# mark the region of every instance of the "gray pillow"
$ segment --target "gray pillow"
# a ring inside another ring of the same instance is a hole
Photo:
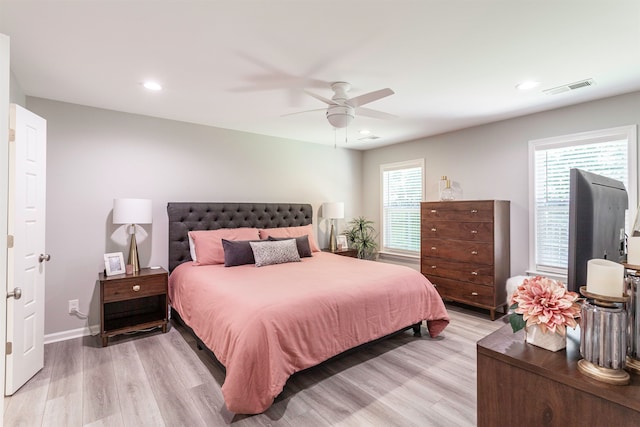
[[[297,249],[299,254],[300,258],[305,257],[312,257],[312,253],[309,242],[308,235],[303,236],[295,237]],[[283,240],[294,239],[291,237],[275,237],[269,236],[267,240],[274,241],[279,241]]]
[[[296,242],[293,238],[280,241],[275,241],[249,242],[254,254],[255,264],[258,267],[275,264],[294,262],[300,262],[300,258],[297,249]]]
[[[253,252],[248,240],[240,240],[236,241],[232,240],[222,239],[222,244],[224,252],[224,263],[225,267],[236,266],[255,263]]]

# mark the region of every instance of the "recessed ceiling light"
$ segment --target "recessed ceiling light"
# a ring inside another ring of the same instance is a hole
[[[539,85],[540,83],[536,81],[526,81],[516,85],[516,88],[519,90],[528,90],[533,88]]]
[[[159,91],[162,90],[162,86],[159,83],[151,81],[147,81],[143,83],[143,86],[147,89],[155,91]]]
[[[363,129],[358,132],[361,133],[359,134],[366,135],[370,134],[370,130],[364,129]]]

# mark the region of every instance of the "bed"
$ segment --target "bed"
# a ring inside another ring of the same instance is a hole
[[[249,203],[198,203],[168,203],[169,229],[169,296],[173,312],[215,356],[227,371],[221,390],[228,410],[233,413],[252,414],[264,412],[281,392],[287,380],[294,373],[318,364],[352,348],[411,327],[419,334],[421,323],[425,320],[431,338],[438,336],[450,321],[444,305],[432,284],[416,270],[400,266],[351,258],[320,251],[313,235],[303,234],[312,230],[312,207],[307,204]],[[204,261],[214,250],[202,243],[212,235],[225,235],[224,259]],[[225,265],[233,252],[229,248],[242,248],[244,255],[249,244],[255,256],[254,262]],[[272,252],[278,257],[286,255],[297,259],[269,263]],[[257,229],[259,239],[245,237],[254,237]]]

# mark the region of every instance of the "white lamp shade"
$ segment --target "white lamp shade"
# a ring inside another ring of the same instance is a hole
[[[113,210],[113,224],[148,224],[152,223],[152,201],[149,199],[114,199]]]
[[[344,202],[329,202],[327,203],[323,203],[322,207],[323,209],[323,217],[326,218],[336,219],[340,219],[344,218]]]

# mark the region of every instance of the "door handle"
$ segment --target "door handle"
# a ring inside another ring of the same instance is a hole
[[[41,263],[45,261],[50,261],[51,257],[50,254],[40,254],[38,259],[40,263]]]
[[[20,287],[15,287],[14,290],[8,293],[7,294],[7,299],[13,297],[17,300],[21,298],[22,294],[22,291]]]

